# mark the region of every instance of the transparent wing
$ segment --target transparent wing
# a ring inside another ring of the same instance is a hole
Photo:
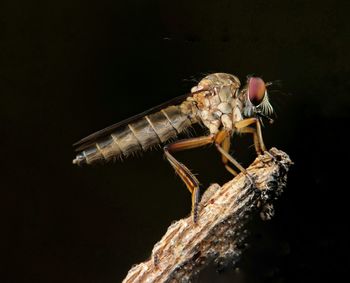
[[[127,125],[145,116],[161,110],[162,109],[170,105],[175,105],[180,103],[190,96],[195,93],[190,93],[185,95],[179,96],[166,102],[152,108],[148,110],[126,119],[122,121],[105,128],[90,135],[73,144],[75,151],[80,151],[85,149],[96,142],[99,139],[110,134],[119,128]]]

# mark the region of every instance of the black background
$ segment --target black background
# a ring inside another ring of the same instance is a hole
[[[78,168],[70,163],[75,154],[70,144],[90,133],[189,91],[203,75],[213,72],[228,72],[237,75],[243,82],[248,74],[260,75],[267,81],[281,80],[270,97],[277,114],[276,122],[264,128],[265,143],[288,152],[295,163],[290,173],[286,191],[276,205],[276,217],[270,222],[254,221],[248,248],[236,270],[230,268],[218,275],[214,268],[207,270],[198,278],[198,282],[301,282],[338,280],[349,269],[348,217],[348,166],[346,162],[348,150],[350,50],[349,7],[340,1],[169,1],[140,1],[53,1],[47,2],[21,1],[2,2],[0,23],[1,207],[1,282],[120,282],[132,265],[146,259],[155,243],[173,220],[186,216],[190,210],[190,195],[157,150],[115,164]],[[224,170],[214,149],[208,148],[178,154],[179,159],[190,166],[206,187],[211,182],[223,183],[231,178]],[[255,158],[249,138],[243,137],[234,141],[233,154],[246,165]]]

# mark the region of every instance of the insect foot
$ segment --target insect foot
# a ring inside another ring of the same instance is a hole
[[[256,187],[255,177],[249,173],[247,172],[244,173],[246,177],[246,185],[252,187]]]

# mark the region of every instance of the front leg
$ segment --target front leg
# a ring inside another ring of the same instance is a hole
[[[265,147],[262,135],[261,126],[260,121],[256,118],[249,118],[242,120],[235,123],[234,126],[238,131],[243,133],[245,132],[249,132],[253,134],[254,138],[255,147],[257,152],[257,154],[262,154],[261,153],[266,151],[266,147]],[[247,130],[248,125],[249,126],[253,124],[257,125],[256,126],[256,131],[252,130]]]
[[[178,175],[179,175],[192,195],[192,208],[191,212],[193,217],[193,221],[196,223],[198,219],[198,206],[200,199],[200,193],[199,188],[200,184],[198,180],[192,172],[183,164],[174,158],[171,152],[173,152],[195,148],[210,144],[214,142],[214,136],[205,136],[177,141],[164,147],[165,156]]]

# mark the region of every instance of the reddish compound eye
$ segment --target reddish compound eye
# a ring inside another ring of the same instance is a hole
[[[256,106],[260,104],[264,98],[266,90],[265,82],[260,78],[258,77],[252,77],[248,79],[248,98],[252,104]]]

